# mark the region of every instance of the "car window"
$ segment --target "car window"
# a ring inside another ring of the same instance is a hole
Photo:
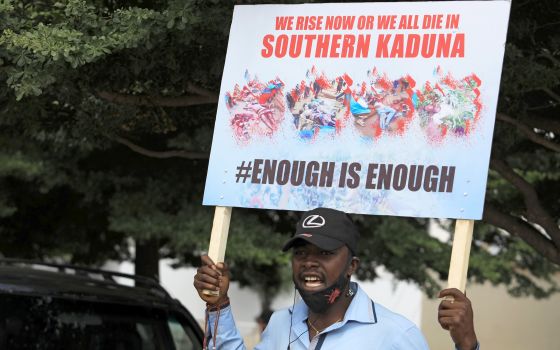
[[[5,295],[0,295],[0,349],[23,350],[140,350],[172,349],[172,342],[169,335],[166,313],[158,309],[144,307],[60,299],[48,297]]]
[[[168,320],[168,324],[170,332],[172,336],[174,345],[176,350],[192,350],[199,349],[200,347],[199,341],[198,341],[194,331],[189,324],[185,322],[181,322],[174,316],[170,316]]]

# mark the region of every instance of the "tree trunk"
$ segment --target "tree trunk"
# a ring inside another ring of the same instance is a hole
[[[273,300],[277,293],[275,289],[276,288],[271,288],[265,286],[259,294],[260,298],[261,309],[261,313],[264,312],[268,312],[273,311],[272,308],[272,304]]]
[[[159,280],[159,240],[155,238],[149,238],[151,239],[140,241],[136,241],[135,271],[136,276],[137,275],[154,278]]]
[[[271,307],[272,303],[272,299],[266,294],[261,301],[261,312],[270,311],[272,311]]]

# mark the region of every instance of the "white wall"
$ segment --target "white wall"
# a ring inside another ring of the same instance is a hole
[[[560,350],[560,337],[559,333],[560,317],[560,294],[555,294],[550,299],[536,300],[532,298],[515,298],[509,295],[504,286],[494,286],[487,283],[483,285],[467,285],[467,294],[471,300],[474,311],[475,330],[483,350],[525,350],[529,349],[542,350]],[[432,349],[436,350],[443,349],[449,350],[454,348],[447,332],[442,330],[437,321],[437,314],[438,300],[424,298],[423,303],[424,310],[421,327]],[[555,280],[560,284],[560,275],[556,275]]]

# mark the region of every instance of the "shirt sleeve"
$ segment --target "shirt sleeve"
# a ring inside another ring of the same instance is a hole
[[[264,331],[261,336],[261,342],[253,349],[256,350],[286,349],[288,346],[289,336],[287,332],[291,331],[287,328],[289,324],[288,320],[283,317],[285,315],[281,312],[274,312],[271,317]],[[294,336],[291,340],[295,340]]]
[[[395,341],[393,343],[392,350],[429,350],[428,345],[423,335],[419,329],[416,326],[408,328],[404,333],[401,333],[401,336],[396,337]]]
[[[208,328],[210,332],[207,343],[208,349],[225,350],[246,350],[243,340],[236,326],[231,309],[230,305],[219,311],[219,316],[217,311],[209,312],[208,323]],[[217,324],[217,331],[215,328]]]

